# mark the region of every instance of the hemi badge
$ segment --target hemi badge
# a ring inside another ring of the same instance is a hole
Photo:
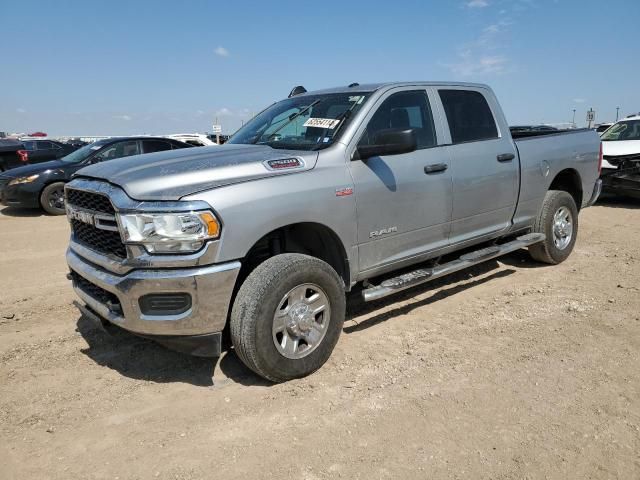
[[[290,159],[272,160],[268,161],[267,163],[270,168],[276,170],[292,168],[298,168],[303,166],[300,160],[296,158],[288,158]]]
[[[336,189],[335,194],[337,197],[348,196],[353,194],[353,187],[343,187],[345,188],[340,188]]]

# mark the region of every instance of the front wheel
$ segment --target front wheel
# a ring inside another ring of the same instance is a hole
[[[340,336],[345,316],[345,299],[344,284],[334,269],[322,260],[302,254],[281,254],[268,259],[257,267],[247,278],[239,289],[232,310],[230,322],[231,337],[237,355],[251,370],[270,381],[279,382],[306,376],[318,369],[328,360]]]
[[[574,247],[578,231],[578,211],[573,197],[565,191],[550,190],[546,193],[540,213],[534,225],[533,232],[544,233],[546,237],[545,241],[528,248],[532,258],[538,261],[550,264],[558,264],[567,259]]]
[[[65,214],[64,197],[64,190],[65,182],[55,182],[45,187],[40,196],[40,203],[45,212],[52,215],[61,215]]]

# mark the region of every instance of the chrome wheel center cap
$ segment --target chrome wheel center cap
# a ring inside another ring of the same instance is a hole
[[[287,322],[287,328],[292,335],[299,336],[303,336],[311,330],[312,326],[313,318],[311,314],[311,310],[309,306],[303,303],[299,303],[291,308],[288,314],[289,318]]]

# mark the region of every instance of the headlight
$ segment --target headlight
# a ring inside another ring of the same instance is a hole
[[[39,179],[39,174],[23,177],[20,177],[13,179],[9,181],[8,185],[14,185],[27,183],[31,183],[37,179],[38,177]]]
[[[220,233],[220,225],[214,214],[208,211],[200,212],[178,213],[152,213],[124,214],[120,215],[120,223],[124,233],[125,243],[144,245],[149,253],[180,253],[193,252],[199,250],[206,240],[218,238]]]

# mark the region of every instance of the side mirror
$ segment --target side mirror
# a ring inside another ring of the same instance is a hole
[[[414,129],[391,128],[379,131],[375,136],[372,145],[364,145],[357,148],[358,159],[365,160],[375,156],[392,155],[412,152],[417,149],[417,141]]]

